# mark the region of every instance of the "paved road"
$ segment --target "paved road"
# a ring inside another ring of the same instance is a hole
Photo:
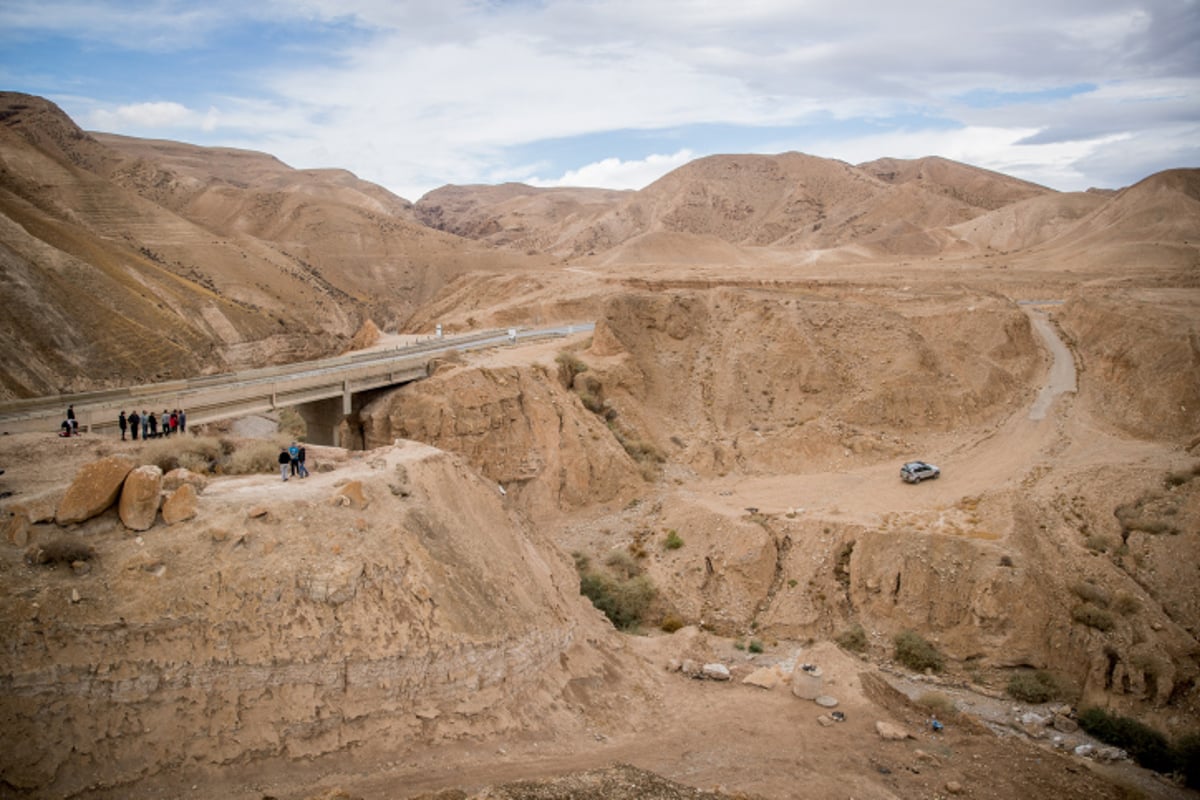
[[[595,324],[589,322],[545,328],[494,330],[431,339],[422,343],[384,350],[365,351],[313,361],[103,391],[43,397],[0,403],[0,432],[12,433],[36,431],[57,432],[69,405],[73,405],[82,430],[115,431],[119,410],[178,408],[187,409],[189,424],[199,424],[273,409],[340,397],[347,398],[353,393],[423,378],[429,361],[451,353],[497,347],[591,331]]]

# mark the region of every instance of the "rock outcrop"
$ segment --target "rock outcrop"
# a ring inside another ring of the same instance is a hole
[[[107,457],[85,465],[78,472],[59,504],[55,518],[59,526],[81,522],[96,516],[111,507],[117,501],[124,479],[136,466],[132,459],[120,455]]]
[[[161,494],[163,478],[163,471],[157,465],[143,465],[132,470],[125,479],[120,495],[118,510],[122,523],[132,531],[145,531],[152,527],[156,521],[161,502]]]

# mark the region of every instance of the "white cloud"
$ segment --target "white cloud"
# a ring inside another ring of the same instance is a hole
[[[571,186],[622,189],[641,189],[673,170],[696,158],[696,154],[686,148],[671,154],[653,154],[643,159],[626,161],[616,158],[608,158],[568,171],[556,179],[529,178],[525,182],[535,186],[550,187]]]
[[[202,124],[200,115],[176,102],[148,102],[121,106],[111,111],[100,109],[94,111],[88,121],[90,127],[103,130],[116,130],[134,128],[142,130],[149,129],[186,127]]]
[[[137,135],[165,129],[181,139],[265,150],[296,166],[341,166],[412,198],[443,183],[484,182],[498,175],[624,186],[652,173],[663,149],[661,136],[638,155],[636,144],[612,149],[621,159],[595,150],[596,136],[720,126],[730,139],[679,142],[679,152],[763,152],[763,139],[776,134],[783,147],[853,160],[936,154],[1002,170],[1009,165],[1060,181],[1111,184],[1120,164],[1152,163],[1147,151],[1193,152],[1178,144],[1200,125],[1200,90],[1194,44],[1200,37],[1196,0],[1011,0],[1006,4],[809,0],[744,0],[735,4],[703,0],[546,0],[519,3],[478,0],[268,0],[258,4],[221,0],[199,5],[172,0],[133,4],[109,0],[11,0],[0,7],[0,38],[35,29],[106,45],[89,50],[95,55],[116,48],[202,54],[228,32],[251,38],[267,25],[275,36],[300,32],[303,43],[272,64],[255,55],[197,94],[147,98],[163,102],[127,103],[137,84],[118,87],[119,102],[96,96],[86,126]],[[1067,100],[972,107],[955,100],[973,91],[1033,92],[1091,83],[1096,90]],[[546,140],[558,140],[552,165],[522,172],[521,161]],[[829,120],[860,123],[833,140],[810,126]],[[562,142],[586,135],[594,146],[571,159]],[[933,132],[912,130],[921,117],[937,125]],[[204,76],[191,69],[179,92]],[[241,57],[235,47],[213,61]],[[795,134],[766,133],[766,127],[792,129]]]

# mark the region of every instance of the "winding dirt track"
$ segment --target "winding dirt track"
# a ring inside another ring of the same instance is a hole
[[[965,442],[962,435],[947,434],[932,438],[927,452],[915,452],[895,461],[839,471],[804,474],[721,478],[698,484],[688,492],[696,502],[713,511],[736,517],[752,506],[766,513],[813,513],[877,524],[883,514],[900,511],[915,511],[948,506],[965,497],[994,491],[1019,483],[1050,449],[1061,451],[1065,445],[1064,421],[1073,413],[1071,398],[1059,399],[1076,391],[1076,372],[1073,354],[1062,340],[1043,309],[1028,307],[1024,308],[1052,359],[1037,397],[1028,408],[1016,410],[996,428],[979,432]],[[943,477],[913,486],[899,480],[899,466],[910,458],[930,461],[939,465]]]

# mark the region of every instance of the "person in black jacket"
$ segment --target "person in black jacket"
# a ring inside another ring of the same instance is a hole
[[[139,434],[139,429],[142,419],[135,409],[129,416],[129,422],[132,435],[132,440],[137,441]]]
[[[291,463],[291,457],[286,447],[281,447],[278,459],[282,480],[286,482],[288,479],[289,471]]]
[[[121,434],[121,439],[123,442],[126,438],[128,423],[126,416],[125,411],[121,410],[119,415],[118,422]]]

